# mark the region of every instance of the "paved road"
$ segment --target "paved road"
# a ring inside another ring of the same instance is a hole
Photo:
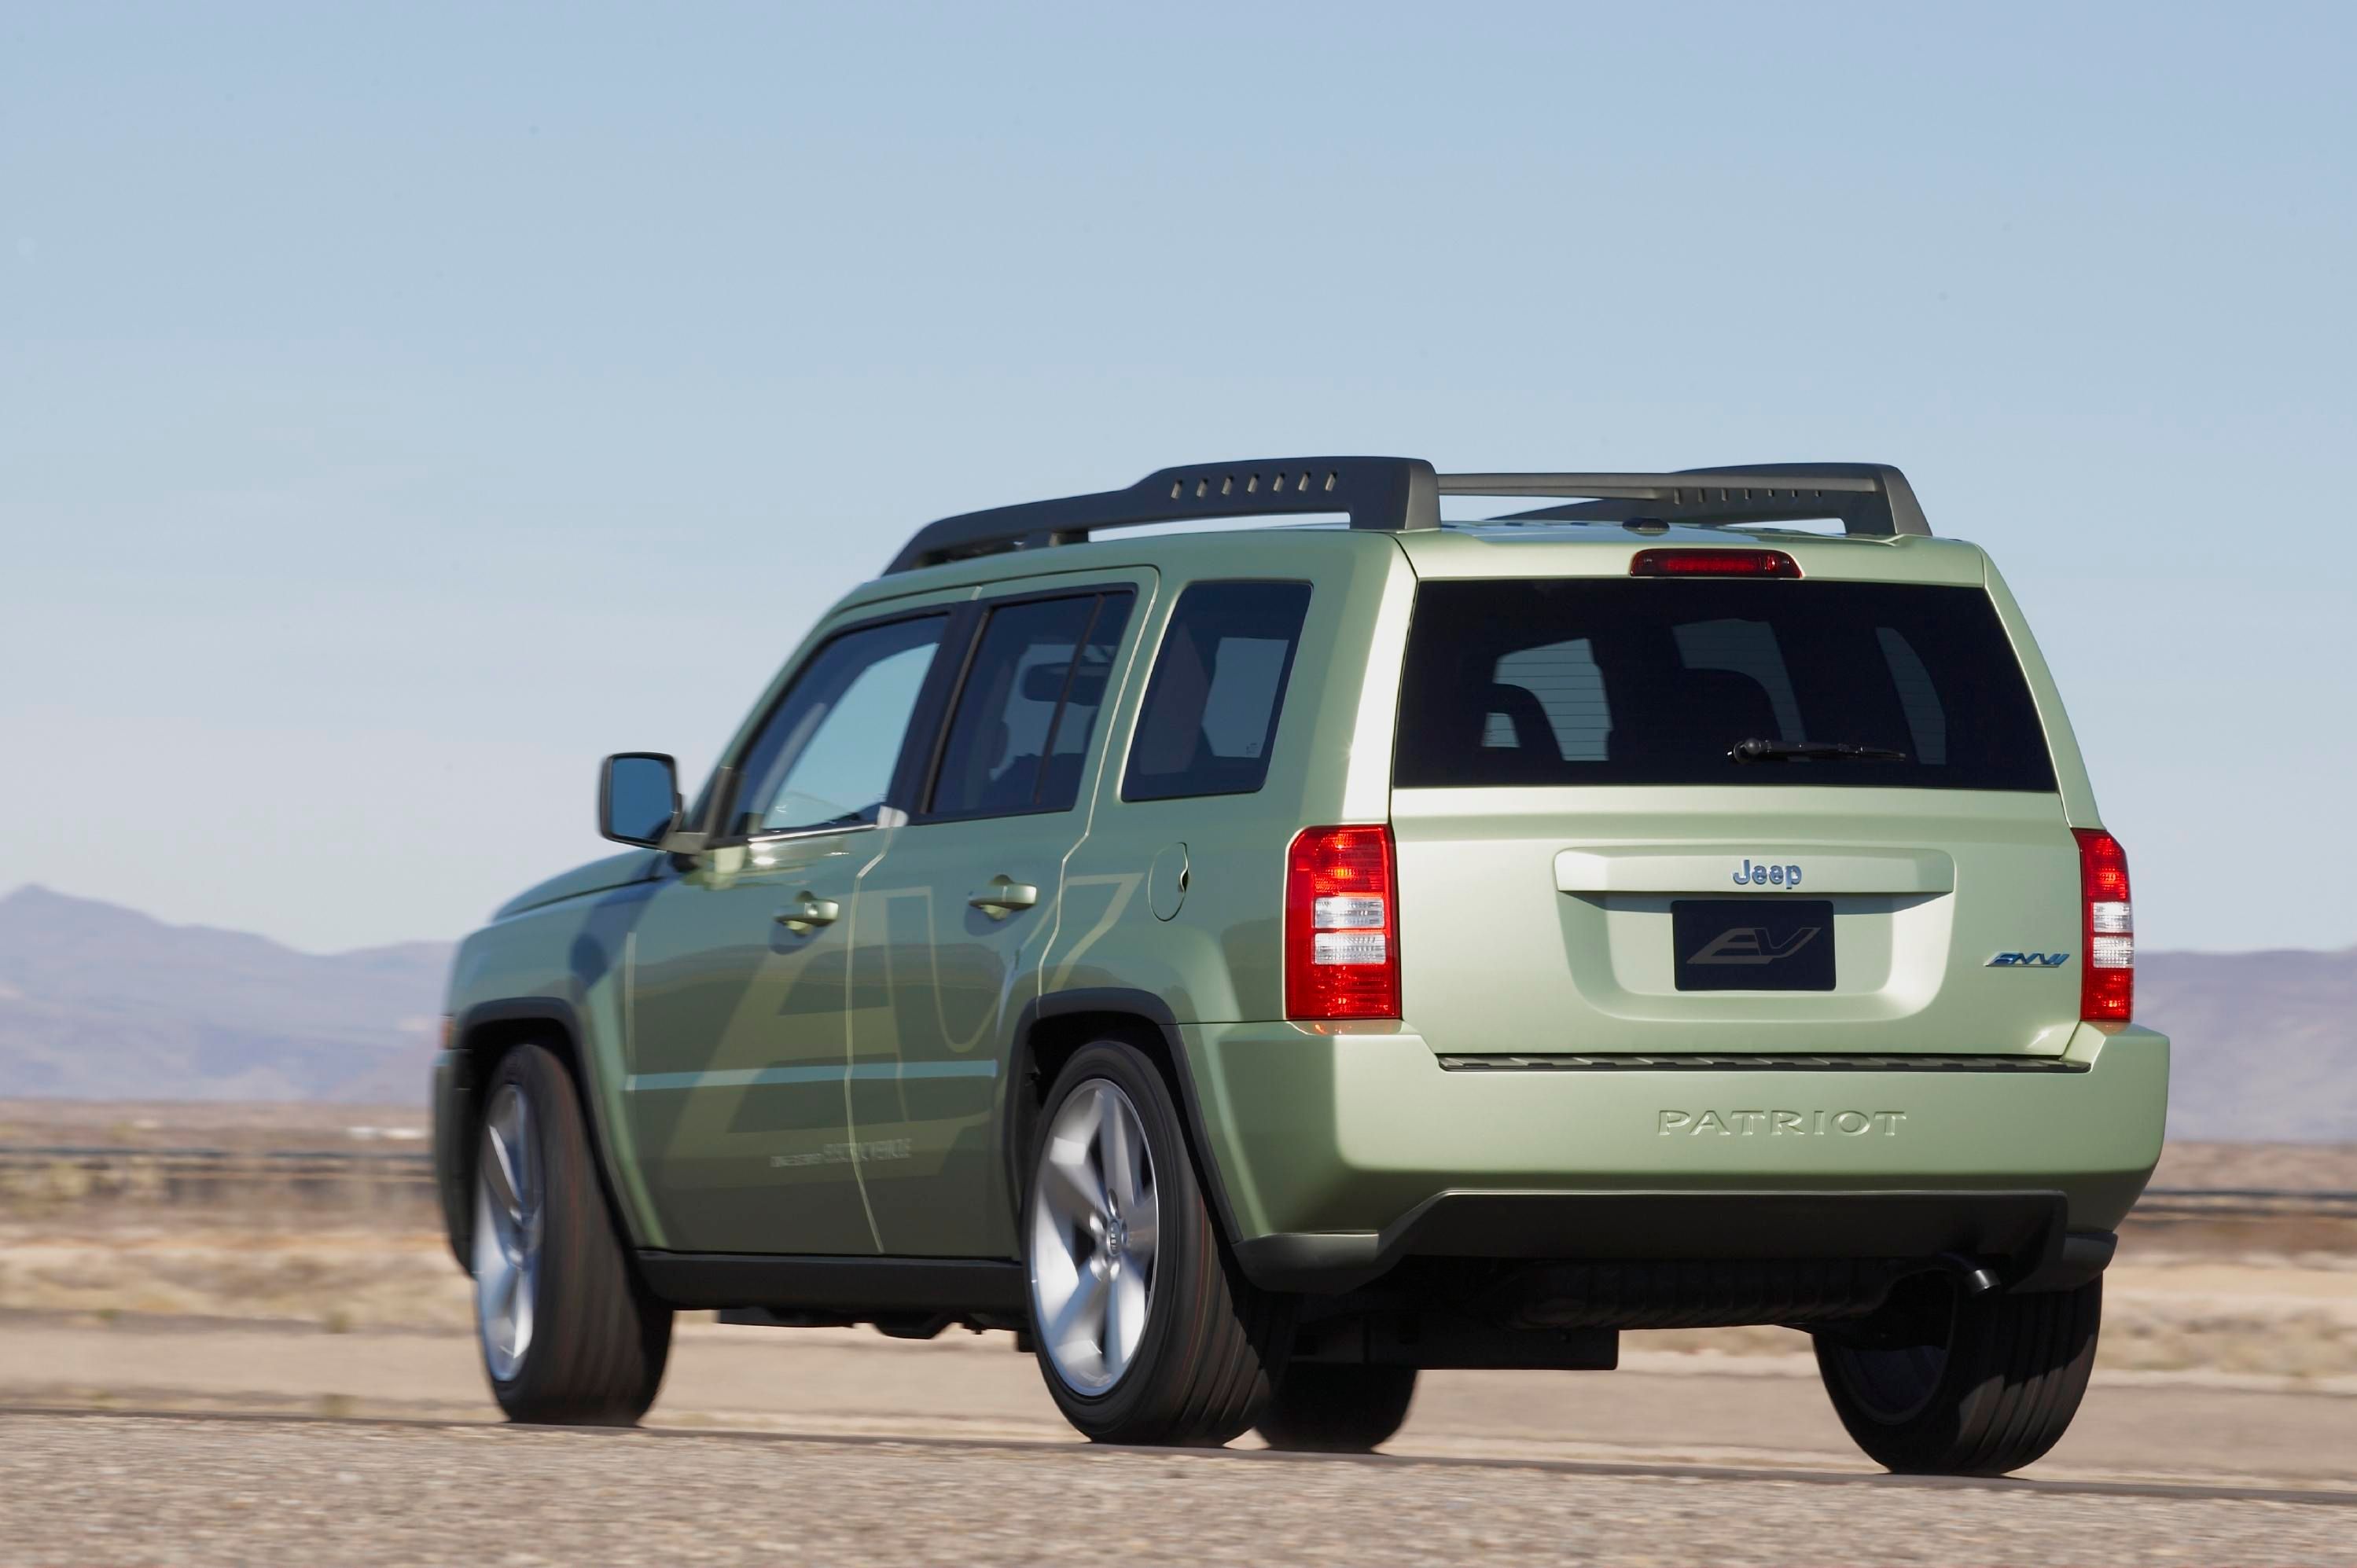
[[[905,1346],[863,1332],[684,1328],[651,1432],[534,1432],[495,1425],[469,1339],[437,1334],[339,1334],[127,1318],[116,1326],[21,1315],[0,1320],[0,1564],[197,1564],[1154,1561],[1930,1563],[2357,1563],[2357,1399],[2106,1381],[2059,1452],[2021,1483],[1957,1485],[1879,1478],[1848,1446],[1814,1382],[1790,1361],[1698,1373],[1696,1358],[1655,1356],[1612,1374],[1433,1375],[1390,1455],[1361,1460],[1101,1450],[1076,1444],[1003,1335]]]
[[[15,1564],[543,1564],[1346,1562],[1353,1564],[1505,1563],[2357,1563],[2357,1494],[2312,1494],[2307,1501],[1826,1477],[1620,1473],[1516,1461],[1344,1460],[919,1439],[859,1442],[684,1434],[573,1432],[425,1423],[196,1416],[0,1415],[0,1554]]]
[[[331,1333],[199,1322],[181,1326],[127,1317],[114,1327],[24,1316],[0,1319],[0,1405],[223,1408],[253,1412],[389,1415],[480,1422],[494,1415],[471,1340],[456,1335]],[[1620,1372],[1429,1374],[1394,1452],[1444,1457],[1532,1457],[1805,1466],[1857,1473],[1865,1464],[1834,1417],[1805,1356],[1750,1363],[1746,1376],[1698,1371],[1704,1358],[1635,1354]],[[1071,1442],[1029,1358],[1013,1353],[1010,1337],[951,1335],[930,1344],[896,1343],[870,1332],[683,1327],[652,1423],[673,1426],[765,1429],[804,1436],[955,1436]],[[2284,1482],[2357,1490],[2357,1397],[2273,1394],[2116,1379],[2099,1370],[2098,1384],[2061,1447],[2035,1473],[2076,1477]]]

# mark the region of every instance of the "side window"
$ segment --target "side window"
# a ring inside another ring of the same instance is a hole
[[[741,787],[733,830],[743,834],[873,825],[886,798],[917,700],[947,623],[947,615],[933,615],[848,632],[826,643],[809,660],[761,729],[740,765]]]
[[[1095,735],[1095,725],[1106,697],[1112,669],[1133,607],[1133,596],[1125,592],[1103,597],[1093,622],[1071,666],[1063,689],[1061,714],[1054,724],[1040,790],[1040,806],[1060,811],[1076,804],[1081,777]]]
[[[1310,593],[1308,584],[1222,581],[1192,585],[1182,593],[1172,613],[1139,714],[1121,795],[1130,800],[1254,792],[1262,787]]]
[[[1072,808],[1109,671],[1129,614],[1132,596],[1127,592],[1022,602],[991,609],[960,691],[927,812],[937,820]]]

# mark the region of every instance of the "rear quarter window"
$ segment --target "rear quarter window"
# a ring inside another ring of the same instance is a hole
[[[1404,674],[1394,782],[1403,788],[1630,784],[1842,785],[2052,791],[2055,775],[2034,703],[1994,606],[1977,587],[1815,581],[1630,580],[1619,578],[1436,582],[1419,587]],[[1736,761],[1728,752],[1744,739],[1847,744],[1900,755],[1879,759]]]
[[[1163,638],[1141,706],[1121,795],[1131,801],[1255,792],[1263,787],[1311,591],[1308,583],[1238,582],[1195,583],[1181,593]]]

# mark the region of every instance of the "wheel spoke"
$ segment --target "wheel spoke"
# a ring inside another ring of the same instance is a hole
[[[1103,1118],[1100,1149],[1105,1184],[1112,1213],[1125,1216],[1137,1206],[1139,1192],[1138,1152],[1139,1130],[1133,1126],[1125,1106],[1115,1106]]]
[[[1105,1320],[1105,1278],[1091,1269],[1082,1269],[1071,1295],[1066,1300],[1049,1331],[1049,1341],[1062,1354],[1102,1354]]]
[[[530,1123],[530,1113],[521,1096],[516,1102],[512,1149],[515,1198],[519,1229],[529,1235],[536,1230],[542,1191],[539,1158]]]
[[[490,1187],[494,1211],[511,1223],[521,1218],[521,1209],[514,1153],[511,1148],[505,1131],[495,1122],[486,1125],[486,1142],[490,1158],[484,1163],[484,1176]]]
[[[1133,1264],[1126,1264],[1110,1279],[1105,1316],[1104,1353],[1109,1370],[1118,1373],[1132,1359],[1144,1332],[1148,1305],[1148,1285],[1144,1273]]]
[[[1107,1375],[1117,1376],[1126,1364],[1126,1358],[1121,1348],[1125,1334],[1122,1272],[1117,1269],[1108,1273],[1103,1283],[1099,1350]]]
[[[510,1343],[519,1357],[531,1339],[534,1316],[534,1282],[532,1271],[527,1267],[514,1271],[505,1318],[509,1327]]]
[[[507,1251],[495,1237],[487,1241],[479,1240],[477,1247],[475,1273],[479,1301],[486,1312],[492,1310],[504,1294],[507,1279],[514,1268]]]
[[[1125,1250],[1131,1262],[1141,1268],[1153,1261],[1158,1243],[1158,1228],[1150,1196],[1148,1201],[1133,1213],[1126,1222]]]
[[[1060,1218],[1076,1224],[1092,1216],[1103,1220],[1108,1214],[1107,1196],[1088,1162],[1086,1143],[1058,1136],[1048,1147],[1043,1173],[1051,1184],[1047,1196],[1050,1208]]]
[[[502,1267],[510,1264],[517,1254],[518,1232],[512,1214],[490,1195],[488,1189],[491,1184],[487,1181],[485,1201],[481,1206],[480,1216],[484,1241],[498,1257]]]

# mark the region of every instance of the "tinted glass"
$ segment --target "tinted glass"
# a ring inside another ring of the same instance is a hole
[[[1053,724],[1039,801],[1044,808],[1063,809],[1075,804],[1081,778],[1103,706],[1108,697],[1111,672],[1133,605],[1133,596],[1126,593],[1103,596],[1063,691],[1061,713]],[[1042,691],[1055,681],[1053,667],[1036,678]]]
[[[1230,582],[1197,584],[1182,592],[1163,639],[1140,713],[1123,789],[1124,799],[1136,800],[1258,791],[1263,784],[1311,590],[1307,584]]]
[[[2052,790],[2055,779],[2035,707],[1992,603],[1978,588],[1856,583],[1577,579],[1429,583],[1419,588],[1405,673],[1394,782],[1405,788],[1572,784],[1793,784]],[[1849,743],[1904,753],[1903,759],[1734,762],[1727,754],[1738,740]]]
[[[757,833],[874,824],[884,802],[920,691],[931,663],[948,618],[932,616],[848,632],[827,643],[810,660],[763,727],[741,765],[742,787],[735,832]]]
[[[1131,600],[1126,593],[1031,601],[992,609],[958,696],[929,812],[935,817],[965,817],[1071,808]]]

